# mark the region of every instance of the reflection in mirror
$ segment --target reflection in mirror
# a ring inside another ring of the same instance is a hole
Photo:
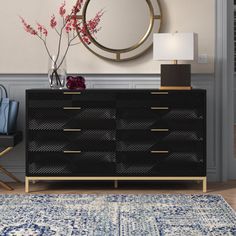
[[[98,33],[95,38],[91,39],[92,43],[89,45],[84,44],[88,49],[96,55],[102,58],[112,60],[119,61],[132,59],[137,57],[147,50],[152,44],[153,33],[159,32],[161,21],[161,12],[158,0],[87,0],[84,5],[82,18],[84,22],[92,18],[99,10],[103,9],[104,13],[100,24],[102,29]]]

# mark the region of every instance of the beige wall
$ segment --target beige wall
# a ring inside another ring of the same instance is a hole
[[[28,20],[33,23],[37,20],[47,25],[51,16],[55,11],[62,1],[56,0],[9,0],[7,1],[2,1],[0,11],[0,30],[1,34],[0,43],[0,73],[46,73],[48,64],[47,56],[41,43],[24,32],[17,15],[22,15]],[[162,32],[172,32],[176,31],[183,32],[194,32],[198,34],[198,53],[203,54],[209,54],[209,64],[198,64],[196,59],[191,70],[195,73],[214,73],[215,25],[215,0],[160,0],[163,12],[163,23]],[[159,73],[159,63],[152,60],[152,51],[150,51],[144,56],[138,59],[129,62],[121,63],[110,62],[99,59],[89,52],[81,45],[75,47],[70,52],[67,58],[67,63],[68,71],[72,73]],[[55,44],[54,40],[56,36],[53,32],[49,43],[51,46]],[[74,1],[67,1],[68,5],[72,5]]]

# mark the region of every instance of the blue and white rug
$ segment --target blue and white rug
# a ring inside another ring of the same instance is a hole
[[[41,235],[49,236],[47,235],[66,236],[75,235],[98,236],[127,236],[131,235],[138,236],[199,236],[203,235],[212,236],[227,236],[236,235],[236,214],[221,196],[215,195],[78,195],[74,194],[72,195],[0,195],[0,235],[28,236]]]

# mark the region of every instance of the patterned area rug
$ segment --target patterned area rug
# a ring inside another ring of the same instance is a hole
[[[72,195],[0,195],[0,235],[15,235],[20,236],[47,235],[63,235],[67,236],[74,235],[103,236],[127,236],[131,235],[140,236],[197,236],[205,235],[209,236],[232,235],[236,235],[236,214],[225,201],[221,196],[215,195],[78,195],[74,194]]]

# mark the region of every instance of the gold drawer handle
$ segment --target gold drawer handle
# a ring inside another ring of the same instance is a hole
[[[162,150],[158,151],[151,151],[151,153],[156,154],[168,154],[170,152],[168,151],[163,151],[165,150],[161,151]]]
[[[64,110],[80,110],[82,108],[80,107],[63,107]]]
[[[151,92],[152,95],[168,95],[170,93],[166,92]]]
[[[168,107],[151,107],[152,110],[168,110],[170,108]]]
[[[81,129],[63,129],[64,132],[81,132]]]
[[[168,129],[151,129],[152,132],[168,132],[170,130]]]
[[[62,151],[66,154],[77,154],[82,152],[80,151],[75,151],[77,150],[73,151]]]
[[[67,95],[80,95],[82,93],[80,92],[65,92],[62,94]]]

